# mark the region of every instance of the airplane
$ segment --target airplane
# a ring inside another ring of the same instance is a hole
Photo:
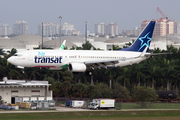
[[[156,22],[154,21],[150,21],[148,25],[147,25],[133,44],[129,47],[120,50],[114,51],[97,51],[99,50],[94,51],[90,50],[41,50],[43,49],[35,50],[29,50],[16,53],[8,59],[8,62],[16,66],[17,68],[32,67],[47,68],[51,70],[60,70],[64,68],[69,68],[67,69],[73,72],[84,72],[89,68],[100,68],[119,67],[126,66],[141,62],[142,61],[147,59],[154,54],[152,54],[148,53],[149,48],[153,33],[154,27]]]

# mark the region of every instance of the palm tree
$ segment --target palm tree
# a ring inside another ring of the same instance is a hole
[[[52,73],[53,79],[54,77],[56,81],[57,79],[58,83],[62,77],[63,72],[60,70],[56,70],[58,71],[53,71],[53,75]]]
[[[129,67],[123,67],[121,71],[120,70],[120,74],[117,78],[116,81],[119,83],[123,83],[124,84],[124,88],[126,88],[126,84],[128,84],[130,87],[130,80],[129,82],[130,78],[130,72],[128,68]]]
[[[4,55],[5,53],[3,52],[6,52],[2,49],[0,49],[0,55]]]
[[[34,70],[30,73],[29,78],[30,79],[37,80],[40,76],[40,74],[39,69],[35,68],[32,69]]]
[[[113,81],[116,77],[118,73],[119,69],[120,68],[110,68],[105,71],[105,76],[106,74],[109,79],[110,89],[112,84],[112,79]]]
[[[173,63],[175,61],[171,61],[167,60],[164,58],[164,67],[162,68],[164,80],[167,82],[167,90],[170,90],[171,83],[172,81],[171,80],[177,76],[174,75],[175,71]]]
[[[141,81],[144,81],[145,80],[145,76],[144,72],[147,72],[147,66],[146,68],[145,64],[142,63],[138,64],[133,64],[132,67],[132,72],[133,70],[131,78],[135,78],[138,82],[138,85],[136,86],[140,86]]]
[[[79,83],[83,82],[83,84],[86,80],[87,81],[85,72],[77,72],[79,73],[75,73],[74,72],[73,77],[74,75],[73,80],[78,82]]]
[[[9,75],[10,79],[14,79],[12,78],[16,79],[20,79],[22,76],[22,75],[19,70],[18,72],[18,69],[11,69],[13,68],[9,69],[8,73],[8,77]]]
[[[154,84],[156,84],[156,79],[163,74],[162,73],[160,66],[157,65],[155,59],[150,59],[152,60],[148,60],[146,61],[148,66],[147,69],[148,67],[148,72],[146,77],[147,79],[151,79],[151,85],[154,90],[155,85],[154,87]]]

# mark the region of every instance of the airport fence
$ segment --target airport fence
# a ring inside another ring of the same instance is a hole
[[[171,102],[167,101],[163,102],[159,101],[155,102],[128,102],[116,101],[115,104],[115,109],[180,109],[180,102]],[[59,97],[55,97],[53,98],[55,102],[56,107],[57,106],[63,106],[61,107],[65,106],[67,100],[72,100],[85,101],[87,103],[92,102],[92,99],[88,98],[73,98]]]
[[[88,98],[74,98],[60,97],[54,97],[53,99],[55,102],[55,106],[63,106],[61,107],[65,106],[66,102],[67,101],[72,100],[85,101],[87,103],[92,102],[92,99]]]
[[[121,102],[116,102],[115,104],[115,108],[118,109],[180,109],[180,102],[167,102],[169,101],[165,102],[159,102],[161,101],[157,102],[123,102],[119,101]]]

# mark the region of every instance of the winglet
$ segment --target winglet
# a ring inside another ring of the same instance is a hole
[[[60,50],[64,50],[66,42],[66,40],[64,40],[60,48]]]

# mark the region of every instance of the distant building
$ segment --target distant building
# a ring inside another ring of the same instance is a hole
[[[7,24],[3,24],[2,29],[2,35],[7,36],[11,34],[11,29],[9,25]]]
[[[122,35],[125,36],[138,36],[140,34],[141,30],[141,28],[137,27],[135,27],[135,28],[131,30],[127,30],[127,29],[122,30]]]
[[[80,31],[76,30],[72,30],[69,34],[71,35],[69,36],[79,36],[80,35]]]
[[[49,37],[50,36],[59,35],[59,25],[58,24],[48,23],[44,23],[43,26],[43,36]],[[38,27],[38,35],[42,36],[42,24],[39,24]]]
[[[60,25],[58,24],[49,23],[45,23],[44,25],[43,23],[43,35],[48,37],[56,35],[60,36],[59,35],[60,33],[59,28],[60,30]],[[74,29],[74,25],[66,23],[64,23],[61,27],[61,35],[64,34],[62,35],[68,36],[75,35],[79,35],[80,33],[80,31]],[[38,26],[38,35],[42,36],[42,24],[41,24],[39,25]]]
[[[26,21],[16,21],[16,22],[13,26],[13,34],[18,35],[28,34],[28,25]]]
[[[3,34],[2,33],[2,26],[0,26],[0,38]]]
[[[102,23],[98,24],[95,24],[94,27],[96,36],[97,35],[105,35],[105,28],[106,24]]]
[[[167,22],[165,18],[161,18],[157,20],[153,19],[153,21],[156,21],[156,23],[153,35],[156,36],[165,36],[163,35],[174,33],[174,22],[170,20],[168,20]],[[148,23],[150,22],[146,20],[142,22],[141,25],[141,30],[143,30]]]
[[[174,25],[174,33],[180,34],[180,22],[175,22]]]
[[[118,35],[118,25],[115,23],[111,23],[106,26],[108,26],[107,29],[107,33],[105,34],[108,34],[112,36],[114,36]]]
[[[9,25],[7,24],[3,24],[3,26],[0,26],[0,36],[7,36],[11,34],[11,29]]]
[[[112,23],[108,24],[101,23],[99,24],[95,24],[94,26],[95,34],[98,35],[104,36],[105,35],[115,36],[118,35],[118,25],[116,23]]]
[[[80,31],[76,30],[75,29],[73,24],[69,24],[65,22],[62,26],[62,34],[68,36],[75,36],[75,35],[79,36],[80,35]]]

